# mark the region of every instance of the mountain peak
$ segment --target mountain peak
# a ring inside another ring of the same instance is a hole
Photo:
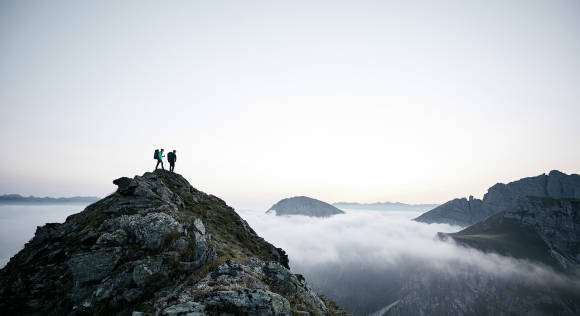
[[[286,198],[281,200],[272,206],[266,213],[276,212],[274,213],[279,216],[284,215],[303,215],[313,217],[327,217],[338,214],[343,214],[343,211],[328,203],[319,200],[304,196],[294,196],[296,197]]]
[[[519,198],[529,196],[540,197],[563,198],[580,198],[580,175],[574,174],[568,175],[556,170],[552,170],[548,175],[544,174],[533,177],[528,177],[505,184],[503,183],[498,183],[490,187],[482,199],[470,199],[469,201],[461,199],[455,199],[419,216],[415,220],[427,223],[445,223],[463,226],[467,226],[481,221],[491,216],[514,206]]]
[[[122,177],[113,181],[118,187],[114,193],[89,206],[83,212],[69,216],[63,224],[48,224],[38,228],[34,237],[0,272],[0,314],[129,314],[134,311],[150,314],[164,314],[195,313],[199,315],[236,311],[249,315],[262,314],[288,315],[294,311],[311,311],[317,314],[329,314],[326,304],[308,285],[303,278],[290,272],[285,252],[265,241],[230,207],[221,199],[197,190],[181,175],[161,170],[133,177]]]

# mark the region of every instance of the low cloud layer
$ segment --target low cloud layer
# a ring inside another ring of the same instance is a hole
[[[562,287],[580,287],[579,280],[554,272],[550,268],[525,261],[460,247],[452,243],[435,240],[436,232],[457,232],[461,227],[440,224],[426,224],[410,221],[421,213],[415,212],[386,212],[378,211],[346,210],[346,214],[325,218],[312,218],[301,216],[276,216],[254,211],[239,211],[240,215],[265,239],[286,250],[290,258],[290,265],[295,272],[304,274],[316,289],[344,303],[357,314],[373,311],[397,298],[399,288],[408,279],[419,272],[424,273],[449,274],[452,278],[481,273],[503,280],[513,279],[535,286]]]

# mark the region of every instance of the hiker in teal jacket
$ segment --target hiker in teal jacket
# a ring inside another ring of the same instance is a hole
[[[161,149],[158,153],[157,162],[157,164],[155,168],[156,171],[159,165],[160,163],[162,168],[164,171],[164,168],[162,158],[164,157],[163,155],[164,149]]]

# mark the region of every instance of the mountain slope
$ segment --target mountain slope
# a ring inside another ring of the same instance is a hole
[[[114,181],[118,188],[115,193],[89,206],[82,212],[69,216],[64,224],[49,224],[38,228],[34,237],[0,272],[0,315],[22,314],[77,315],[130,314],[135,311],[147,314],[178,315],[190,313],[197,315],[226,313],[256,315],[287,315],[301,311],[316,315],[326,315],[330,313],[323,300],[312,291],[302,276],[293,274],[288,270],[288,258],[282,249],[273,246],[258,236],[236,212],[217,197],[196,190],[180,175],[160,170],[131,179],[123,177]]]
[[[450,238],[462,245],[475,248],[487,252],[493,252],[503,255],[540,262],[560,270],[567,270],[580,269],[580,199],[558,199],[542,197],[527,197],[518,199],[514,207],[493,216],[479,223],[473,225],[459,232],[449,234],[439,233],[439,237],[444,240]]]
[[[266,213],[274,213],[279,216],[286,215],[302,215],[314,217],[327,217],[338,214],[343,214],[343,211],[325,202],[304,196],[299,196],[297,197],[287,198],[280,201],[273,205]]]
[[[580,198],[580,175],[575,174],[567,175],[558,171],[554,170],[547,175],[544,174],[534,177],[525,178],[506,184],[499,183],[489,188],[482,200],[471,197],[468,199],[463,198],[452,200],[421,215],[414,220],[426,223],[446,223],[461,226],[468,226],[483,220],[493,215],[512,207],[518,198],[529,196],[560,198]]]
[[[489,253],[494,253],[524,260],[512,262],[514,269],[521,270],[522,262],[532,262],[536,268],[548,271],[556,270],[558,274],[551,272],[547,278],[534,270],[529,270],[528,277],[504,275],[495,275],[480,269],[470,269],[462,273],[430,272],[419,273],[405,283],[401,291],[402,297],[386,313],[386,315],[487,315],[495,314],[506,315],[578,315],[580,311],[580,283],[577,279],[580,275],[580,199],[536,197],[524,197],[518,199],[513,207],[490,217],[459,232],[450,234],[438,233],[439,240],[452,240],[460,245],[477,249]],[[460,270],[460,266],[451,265],[446,268],[452,271]]]

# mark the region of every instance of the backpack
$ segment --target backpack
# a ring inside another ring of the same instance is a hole
[[[174,156],[173,152],[169,152],[167,156],[169,162],[174,162],[175,158],[174,160]]]
[[[159,151],[157,148],[154,153],[154,159],[159,159]]]

